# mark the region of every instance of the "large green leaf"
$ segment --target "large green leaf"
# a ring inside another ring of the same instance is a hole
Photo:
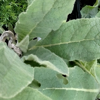
[[[94,72],[95,70],[95,76],[97,80],[99,83],[100,85],[100,64],[99,64],[95,67]]]
[[[100,58],[100,19],[98,18],[92,18],[90,19],[80,19],[67,22],[68,23],[63,23],[63,24],[57,31],[53,31],[42,41],[40,41],[40,43],[32,48],[30,48],[30,50],[42,46],[50,50],[61,57],[68,60],[80,60],[89,61],[94,60],[98,58]]]
[[[28,65],[29,64],[32,62],[33,62],[34,65],[34,61],[35,62],[38,63],[41,65],[43,65],[52,69],[62,74],[67,75],[68,75],[68,67],[62,58],[59,57],[47,49],[46,49],[42,47],[40,47],[40,48],[32,50],[26,53],[24,57],[23,58],[24,61],[28,62],[29,61]],[[32,66],[37,66],[35,65]]]
[[[70,68],[69,73],[69,77],[67,78],[68,80],[68,84],[64,84],[64,79],[59,77],[57,72],[50,70],[52,69],[42,68],[35,68],[35,78],[41,85],[41,86],[38,90],[53,100],[74,100],[72,99],[77,100],[95,100],[96,97],[99,91],[98,85],[95,79],[89,74],[85,72],[81,69],[78,67],[73,67],[75,68]]]
[[[23,90],[23,89],[27,87],[27,85],[31,83],[34,77],[33,68],[28,65],[27,65],[21,61],[21,60],[18,56],[14,51],[9,49],[6,45],[5,43],[1,42],[0,43],[0,97],[5,98],[9,98],[13,97]]]
[[[33,89],[29,87],[27,87],[27,88],[23,90],[23,91],[13,98],[9,99],[4,99],[0,98],[0,100],[53,100],[43,94],[39,91],[35,89]]]
[[[27,11],[20,14],[18,22],[16,24],[15,31],[18,35],[18,38],[19,42],[25,37],[28,35],[29,35],[30,39],[33,39],[35,37],[41,37],[42,39],[46,37],[51,30],[56,30],[60,27],[63,22],[63,21],[67,19],[67,15],[72,11],[75,0],[35,0],[32,4],[28,6]]]
[[[97,95],[99,91],[97,82],[95,80],[92,76],[85,72],[81,69],[77,67],[71,68],[70,70],[70,74],[68,78],[68,84],[64,84],[63,79],[64,78],[59,77],[57,72],[54,71],[50,69],[41,67],[42,68],[35,68],[35,79],[42,85],[37,89],[35,89],[31,87],[28,87],[25,89],[20,93],[18,95],[11,99],[0,99],[1,100],[26,100],[28,97],[28,100],[74,100],[72,99],[77,100],[95,100]]]

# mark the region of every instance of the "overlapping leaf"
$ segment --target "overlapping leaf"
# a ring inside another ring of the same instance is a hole
[[[55,73],[57,72],[50,70],[52,69],[39,68],[35,68],[35,78],[41,85],[41,86],[38,90],[53,100],[74,100],[72,99],[77,100],[95,100],[95,99],[97,95],[99,90],[98,85],[96,81],[92,76],[85,72],[81,69],[79,67],[75,67],[71,69],[70,69],[69,73],[69,77],[67,78],[68,80],[68,84],[64,84],[63,79],[58,77],[58,73]]]
[[[42,47],[35,49],[28,52],[27,51],[27,55],[26,53],[25,56],[23,58],[24,61],[29,61],[29,65],[31,61],[32,62],[35,62],[41,64],[39,65],[43,65],[52,69],[62,74],[67,75],[68,75],[69,71],[68,73],[68,67],[62,58],[59,57],[47,49],[46,49]],[[32,65],[35,66],[37,65]]]
[[[96,14],[95,18],[96,17],[100,18],[100,11]]]
[[[42,85],[37,89],[33,89],[32,87],[28,87],[25,89],[20,93],[18,95],[11,99],[6,99],[9,100],[23,100],[28,98],[30,100],[67,100],[65,99],[72,100],[95,100],[96,97],[98,93],[98,85],[94,78],[92,76],[85,72],[81,69],[77,67],[75,67],[71,69],[70,70],[70,74],[68,78],[68,84],[64,84],[63,82],[64,80],[58,76],[58,73],[48,68],[44,68],[43,67],[39,68],[35,68],[35,79]],[[0,99],[1,100],[7,100],[5,99]]]
[[[95,77],[95,69],[97,66],[97,60],[92,60],[94,61],[86,62],[79,61],[79,64],[82,68]]]
[[[98,10],[99,0],[96,0],[96,3],[92,6],[86,5],[86,6],[82,8],[81,13],[83,18],[90,18],[95,17],[96,13],[97,15]]]
[[[95,70],[95,76],[97,80],[99,83],[100,85],[100,64],[99,64],[95,67],[94,72]]]
[[[33,4],[31,3],[35,0],[27,0],[28,4],[28,5]]]
[[[31,87],[27,87],[27,88],[23,90],[23,91],[13,98],[9,99],[1,99],[0,97],[0,100],[53,100],[51,99],[40,92],[38,90],[30,88]]]
[[[28,84],[30,84],[34,77],[34,73],[33,70],[34,72],[33,68],[28,65],[24,64],[18,56],[18,55],[11,50],[2,42],[0,42],[0,57],[1,55],[0,60],[0,97],[5,98],[9,98],[13,97],[23,90],[23,89],[27,87]]]
[[[21,50],[22,51],[25,53],[25,51],[26,53],[29,45],[29,36],[28,35],[19,43],[17,43],[17,45]]]
[[[57,30],[61,25],[63,21],[67,19],[67,15],[72,11],[75,0],[36,0],[30,5],[29,5],[26,12],[20,14],[18,22],[16,24],[15,31],[18,35],[19,42],[25,37],[28,35],[29,35],[30,39],[33,39],[35,37],[41,37],[42,39],[46,37],[52,29],[53,30]]]
[[[36,46],[32,46],[34,47],[30,49],[32,49],[42,46],[50,50],[61,57],[68,60],[78,60],[89,61],[94,60],[98,58],[100,58],[100,19],[98,18],[92,18],[90,19],[82,19],[70,21],[66,23],[62,23],[64,24],[56,31],[52,31],[43,41],[39,41],[41,42]]]

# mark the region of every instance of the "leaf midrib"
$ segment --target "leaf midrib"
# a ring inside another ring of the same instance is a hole
[[[99,89],[91,89],[79,88],[46,88],[42,90],[63,90],[76,91],[89,92],[94,92],[94,93],[99,91]]]
[[[48,11],[38,23],[30,30],[28,34],[31,34],[36,27],[43,21],[46,15],[50,12],[54,5],[56,1],[57,0],[55,0],[54,4],[52,6]]]
[[[52,44],[44,45],[38,45],[34,46],[28,50],[31,50],[38,47],[50,47],[59,45],[63,45],[73,43],[78,43],[86,41],[92,41],[96,39],[82,39],[84,40],[74,41],[62,42]]]

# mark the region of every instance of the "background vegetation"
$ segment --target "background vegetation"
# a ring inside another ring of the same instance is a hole
[[[3,26],[4,25],[6,30],[6,28],[7,28],[11,29],[13,26],[14,28],[14,26],[18,19],[18,15],[22,12],[26,10],[27,6],[27,0],[0,0],[0,25]]]

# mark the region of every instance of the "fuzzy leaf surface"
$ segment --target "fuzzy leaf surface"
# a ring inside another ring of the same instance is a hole
[[[37,80],[41,85],[41,86],[38,90],[53,100],[67,100],[65,99],[72,100],[95,100],[96,97],[99,91],[97,82],[96,81],[91,75],[85,72],[80,68],[78,67],[73,67],[75,68],[70,68],[69,71],[69,77],[68,77],[64,79],[60,77],[59,77],[57,72],[50,70],[52,69],[40,68],[35,68],[35,80]],[[65,84],[65,80],[68,80],[68,84]]]
[[[40,64],[41,65],[43,65],[56,71],[62,74],[67,75],[69,74],[68,69],[68,67],[62,58],[61,58],[55,54],[53,53],[49,50],[42,47],[35,49],[27,52],[22,59],[23,59],[24,63],[26,61],[31,61],[32,62],[33,61]],[[37,65],[32,65],[35,66]],[[30,62],[29,63],[30,65]]]
[[[13,98],[9,99],[4,99],[0,98],[0,100],[53,100],[43,94],[39,91],[35,89],[28,87],[24,89],[23,91]]]
[[[29,49],[32,49],[37,48],[42,46],[43,47],[47,48],[48,49],[56,54],[61,57],[68,60],[78,60],[89,61],[94,60],[98,58],[100,58],[100,27],[99,29],[100,25],[100,19],[98,18],[93,18],[89,19],[81,19],[70,21],[66,23],[63,23],[61,27],[56,31],[52,31],[46,38],[35,46],[32,46],[34,47]]]
[[[25,88],[31,83],[34,77],[33,68],[28,65],[27,65],[21,61],[21,60],[16,53],[7,47],[5,43],[1,42],[0,43],[0,57],[1,55],[0,60],[0,97],[5,98],[9,98],[13,97],[23,90]]]
[[[17,43],[17,45],[21,50],[22,51],[25,53],[26,52],[27,52],[29,44],[29,35],[28,35],[19,43]]]
[[[99,64],[95,67],[94,72],[95,70],[95,76],[97,80],[99,83],[100,85],[100,64]]]
[[[28,6],[27,11],[20,14],[18,22],[17,22],[15,27],[15,31],[18,35],[18,37],[19,43],[24,37],[25,39],[26,35],[29,35],[30,39],[33,39],[35,37],[39,37],[43,39],[44,38],[48,35],[51,30],[57,30],[61,25],[64,20],[66,20],[67,15],[72,11],[74,4],[75,0],[62,0],[64,1],[60,0],[37,0],[33,1],[31,5]]]
[[[96,13],[97,15],[98,10],[99,0],[96,0],[95,4],[92,6],[86,5],[86,6],[82,8],[81,13],[83,18],[90,18],[95,17]]]

